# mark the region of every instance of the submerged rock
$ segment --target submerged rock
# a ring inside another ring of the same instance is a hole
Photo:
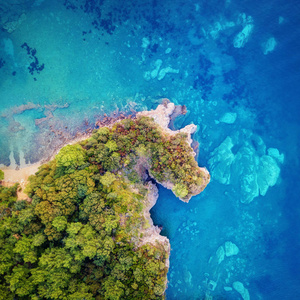
[[[226,241],[228,242],[225,242],[225,255],[228,257],[235,255],[237,255],[239,253],[239,249],[235,244],[230,241]]]
[[[233,43],[235,48],[240,48],[244,47],[244,46],[248,40],[249,37],[253,29],[253,25],[251,24],[247,24],[241,32],[237,34],[235,38]]]
[[[161,68],[163,62],[161,59],[157,59],[154,64],[154,69],[151,71],[149,71],[145,72],[144,77],[147,81],[151,79],[156,79],[160,81],[161,80],[169,73],[178,74],[179,72],[179,70],[178,69],[174,69],[168,66],[169,67]]]
[[[243,283],[242,283],[238,281],[237,281],[233,283],[233,288],[240,294],[243,299],[244,300],[250,300],[250,295],[248,290],[244,287]]]
[[[250,203],[254,198],[259,196],[259,189],[257,181],[257,173],[256,168],[259,163],[259,159],[255,152],[254,147],[244,146],[237,152],[232,168],[233,174],[235,174],[234,183],[241,187],[241,196],[242,196],[240,201],[243,203]]]
[[[263,50],[263,54],[266,55],[271,52],[273,52],[277,44],[277,43],[274,37],[272,37],[268,39],[267,42],[263,43],[262,46]]]
[[[184,282],[190,285],[192,285],[192,276],[190,272],[191,271],[188,271],[186,267],[184,267],[183,274],[183,276]]]
[[[211,157],[208,162],[211,168],[211,172],[213,176],[213,178],[223,184],[229,184],[230,182],[230,178],[231,174],[230,167],[233,162],[235,158],[235,156],[232,151],[231,149],[232,149],[234,145],[232,141],[231,137],[228,136],[213,152]]]
[[[162,64],[162,60],[158,59],[156,60],[154,66],[155,64],[155,69],[151,71],[151,78],[153,79],[157,77],[159,70]]]
[[[270,148],[266,152],[266,147],[260,136],[254,134],[250,131],[244,130],[231,137],[232,136],[227,136],[225,140],[217,147],[214,150],[211,157],[208,162],[211,170],[212,178],[223,184],[227,185],[232,184],[235,188],[235,189],[240,191],[241,197],[240,201],[243,203],[250,203],[255,198],[260,195],[265,196],[269,188],[276,184],[280,175],[280,169],[279,164],[284,161],[284,155],[279,153],[278,149],[274,148]]]
[[[280,154],[279,150],[276,148],[269,148],[267,151],[268,155],[276,159],[279,163],[283,164],[284,162],[284,154]]]
[[[218,262],[219,265],[224,259],[225,257],[225,251],[223,246],[221,246],[217,249],[216,254]]]
[[[170,73],[177,74],[179,73],[179,70],[178,69],[174,69],[170,67],[165,67],[167,68],[164,68],[160,70],[157,78],[158,80],[162,80],[166,75],[166,74]]]
[[[247,42],[252,32],[254,27],[253,22],[253,20],[251,16],[246,17],[246,16],[244,13],[239,16],[242,22],[244,27],[243,27],[242,31],[237,34],[234,39],[233,44],[235,48],[243,48]]]
[[[269,187],[271,187],[275,185],[279,176],[280,172],[280,169],[277,164],[275,160],[275,159],[270,156],[266,155],[265,155],[260,158],[260,164],[258,168],[257,182],[258,182],[260,193],[263,197],[265,195]]]
[[[208,289],[212,291],[214,291],[217,285],[217,283],[215,281],[211,280],[210,280],[208,284]]]
[[[233,124],[236,121],[237,115],[236,113],[228,112],[224,114],[219,120],[221,122],[229,124]]]

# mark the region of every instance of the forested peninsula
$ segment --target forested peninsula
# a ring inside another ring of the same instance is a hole
[[[11,187],[0,186],[0,299],[87,299],[164,299],[167,282],[170,248],[169,240],[159,234],[160,229],[153,225],[149,211],[158,198],[157,182],[170,189],[176,196],[186,202],[194,195],[199,194],[208,184],[210,177],[206,169],[199,167],[195,160],[195,153],[191,147],[191,135],[196,129],[196,125],[189,125],[177,132],[168,128],[171,119],[181,107],[177,107],[172,103],[166,101],[155,110],[138,113],[135,118],[128,118],[94,131],[91,137],[81,142],[63,147],[54,159],[42,165],[37,173],[31,176],[25,190],[28,200],[17,200],[16,195],[18,185]]]

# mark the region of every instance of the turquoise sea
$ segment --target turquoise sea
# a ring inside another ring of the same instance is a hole
[[[188,113],[178,118],[174,126],[180,128],[192,122],[199,127],[193,138],[199,142],[197,161],[210,171],[212,179],[205,191],[187,204],[176,199],[171,192],[159,187],[160,197],[151,212],[155,224],[163,226],[162,234],[170,238],[171,246],[170,268],[168,279],[167,299],[300,299],[300,203],[299,164],[300,111],[300,2],[295,0],[239,0],[171,0],[139,0],[135,1],[99,0],[0,0],[0,163],[11,167],[35,162],[50,154],[52,150],[80,132],[93,128],[96,121],[110,115],[156,108],[164,97],[177,104],[186,105]]]

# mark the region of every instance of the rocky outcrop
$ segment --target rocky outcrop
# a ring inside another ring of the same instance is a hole
[[[138,112],[136,116],[138,118],[143,116],[152,118],[156,124],[160,126],[161,131],[164,136],[173,136],[179,133],[185,133],[187,136],[187,141],[190,147],[193,141],[191,135],[197,130],[197,126],[193,124],[188,125],[179,130],[173,130],[169,128],[170,123],[172,123],[177,116],[186,113],[186,106],[177,106],[169,101],[168,99],[163,99],[163,102],[155,110]],[[152,182],[148,182],[147,186],[148,192],[144,212],[144,216],[148,223],[148,228],[141,230],[143,236],[139,243],[141,245],[148,243],[155,245],[157,242],[164,246],[165,250],[170,254],[170,246],[169,241],[167,238],[160,235],[161,230],[158,226],[154,226],[153,222],[150,215],[150,210],[156,203],[158,196],[158,189]],[[140,159],[137,163],[135,170],[143,177],[140,173],[147,170],[151,177],[151,173],[149,169],[149,163],[145,162]],[[200,193],[208,183],[209,179],[209,172],[204,168],[200,168],[203,173],[207,175],[206,180],[204,180],[203,186],[199,186],[199,191],[194,193],[196,194]],[[172,189],[175,185],[169,181],[157,182],[168,189]],[[186,200],[180,199],[186,202],[189,202]],[[192,153],[195,157],[195,152]]]
[[[132,167],[138,174],[141,180],[134,183],[128,180],[128,184],[133,192],[137,193],[142,204],[143,209],[142,213],[134,216],[137,221],[130,224],[132,233],[129,237],[129,242],[137,249],[144,245],[148,245],[147,249],[154,247],[161,253],[162,261],[165,265],[163,274],[164,286],[160,285],[161,290],[167,286],[167,279],[166,272],[169,267],[170,243],[168,238],[160,235],[161,228],[153,224],[150,213],[150,209],[155,205],[158,198],[158,190],[153,180],[149,179],[151,156],[142,151],[138,151],[135,147],[136,158],[133,162]],[[147,120],[152,128],[155,127],[156,134],[160,134],[160,139],[166,142],[170,137],[180,133],[184,133],[188,136],[186,140],[183,136],[179,141],[181,148],[185,155],[182,155],[182,160],[178,160],[178,155],[172,157],[180,170],[187,160],[191,161],[193,157],[185,142],[190,148],[192,141],[191,135],[196,131],[197,127],[192,124],[185,127],[179,130],[172,130],[168,127],[171,121],[178,115],[186,113],[186,108],[175,105],[166,100],[155,111],[137,113],[137,117],[146,116],[154,119],[156,126],[152,120]],[[47,106],[41,107],[31,103],[16,108],[10,113],[3,114],[2,117],[11,118],[16,114],[20,114],[26,110],[37,109],[44,109],[45,118],[35,119],[36,125],[42,129],[44,124],[55,118],[52,112],[59,107],[55,106]],[[190,197],[201,192],[207,184],[209,180],[209,175],[206,169],[200,169],[208,176],[202,180],[206,183],[197,187],[202,178],[199,168],[194,161],[194,164],[190,164],[182,177],[182,182],[188,177],[193,170],[197,171],[196,175],[191,178],[195,181],[190,180],[196,187],[189,192]],[[122,175],[122,185],[126,182],[128,174],[128,169],[122,167],[122,163],[119,168],[113,172]],[[121,227],[126,225],[126,219],[130,214],[127,215],[126,210],[118,213]],[[191,285],[192,274],[185,268],[183,276],[185,283]],[[105,127],[110,127],[121,119],[116,116],[116,119],[111,118],[111,123],[105,125]],[[171,183],[167,181],[162,184],[168,188],[173,188]],[[167,146],[163,150],[172,153],[174,148]],[[166,174],[163,169],[159,178],[169,178]],[[156,145],[154,140],[152,146],[152,150]],[[167,161],[164,167],[168,167],[169,161]],[[147,140],[152,140],[150,135]],[[151,135],[151,129],[147,132]],[[139,124],[137,119],[132,118]],[[112,131],[120,124],[115,124],[116,126]],[[109,141],[104,145],[108,146]],[[87,141],[81,145],[86,145]],[[21,183],[24,182],[20,177]],[[75,140],[69,143],[73,143],[77,140]],[[104,167],[100,165],[99,169]],[[130,135],[127,139],[131,139]],[[166,136],[165,140],[162,136]],[[128,148],[132,151],[132,148]]]
[[[163,99],[163,104],[159,105],[158,106],[155,110],[148,111],[144,111],[137,113],[137,117],[142,116],[146,116],[152,118],[162,129],[166,136],[167,135],[173,136],[179,133],[186,133],[188,137],[187,141],[188,141],[189,145],[191,145],[192,141],[191,135],[196,132],[197,128],[197,126],[193,124],[188,125],[183,128],[179,130],[171,130],[169,127],[173,113],[175,112],[176,108],[175,104],[170,102],[168,99]]]
[[[158,190],[154,183],[148,182],[147,186],[148,192],[147,196],[145,200],[145,205],[143,213],[144,217],[147,222],[146,228],[140,230],[142,237],[137,245],[141,246],[148,243],[154,245],[155,247],[158,243],[163,246],[169,257],[170,253],[170,243],[168,238],[164,236],[160,235],[161,230],[162,229],[157,226],[154,225],[150,215],[150,211],[153,206],[155,205],[158,198]],[[169,269],[169,259],[168,260],[167,258],[166,265]]]
[[[144,111],[137,113],[136,117],[141,117],[143,116],[151,118],[155,121],[156,124],[160,126],[162,134],[165,136],[174,136],[179,133],[183,133],[187,135],[187,142],[190,147],[193,141],[191,135],[197,131],[197,125],[193,124],[188,125],[181,129],[177,130],[173,130],[169,128],[170,122],[174,120],[174,116],[178,116],[178,110],[182,110],[185,114],[186,110],[185,107],[178,108],[174,103],[172,103],[167,99],[163,99],[163,103],[154,110],[148,111]],[[203,191],[205,187],[206,187],[210,180],[210,175],[206,168],[199,168],[203,175],[203,181],[201,185],[197,186],[194,192],[187,197],[183,199],[179,197],[179,199],[185,202],[188,202],[192,196],[196,195]],[[174,185],[171,181],[164,181],[162,182],[157,182],[164,187],[171,190],[173,189]],[[196,154],[193,150],[193,155],[195,158]]]

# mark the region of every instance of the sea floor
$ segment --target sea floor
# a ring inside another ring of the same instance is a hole
[[[155,108],[162,98],[168,98],[176,104],[186,105],[188,113],[178,118],[174,125],[179,128],[193,122],[199,127],[193,138],[199,142],[197,159],[200,166],[205,166],[211,173],[211,182],[202,194],[191,199],[188,204],[180,202],[169,192],[160,187],[160,197],[152,212],[154,223],[163,226],[162,234],[169,237],[172,247],[168,280],[167,299],[279,299],[300,299],[299,254],[299,169],[300,103],[299,99],[300,59],[300,7],[297,1],[208,1],[125,1],[46,0],[42,1],[27,1],[27,5],[11,5],[9,9],[19,16],[17,25],[7,23],[5,28],[13,27],[14,31],[1,30],[0,36],[0,164],[12,167],[33,163],[45,157],[56,147],[94,127],[96,122],[110,116]]]

